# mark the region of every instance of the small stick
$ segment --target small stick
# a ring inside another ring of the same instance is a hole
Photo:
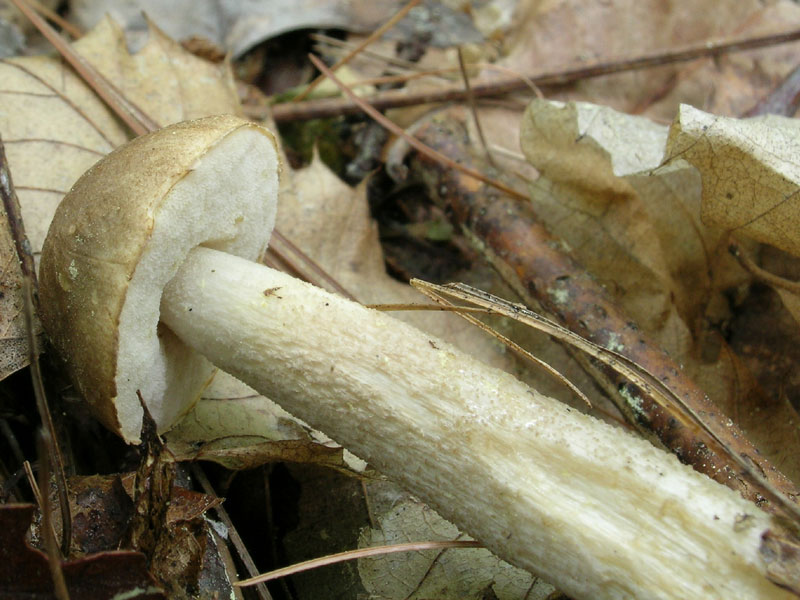
[[[57,25],[75,39],[79,39],[83,36],[83,32],[80,29],[40,2],[36,0],[27,0],[31,7],[40,13],[45,17]]]
[[[23,0],[11,0],[20,11],[27,17],[66,60],[92,88],[95,92],[128,126],[137,136],[160,128],[160,125],[151,119],[98,71],[72,48],[69,43]]]
[[[59,550],[53,527],[49,495],[47,491],[50,479],[49,447],[42,434],[37,439],[37,447],[39,459],[39,497],[42,520],[41,532],[48,559],[48,565],[53,583],[54,594],[58,600],[66,600],[70,598],[61,564],[62,555]]]
[[[305,253],[290,240],[276,229],[272,233],[273,238],[272,242],[277,241],[303,262],[311,271],[315,275],[321,280],[325,282],[335,291],[344,297],[357,302],[355,297],[315,261]],[[279,254],[287,263],[293,266],[291,259],[283,254]]]
[[[755,262],[737,242],[731,241],[728,247],[729,252],[736,258],[741,266],[752,276],[763,283],[773,287],[783,289],[793,294],[800,295],[800,282],[789,280],[771,273],[757,265]]]
[[[592,65],[560,69],[528,76],[524,81],[519,76],[473,81],[472,88],[475,97],[495,96],[518,91],[528,87],[530,81],[537,86],[563,85],[577,81],[621,72],[648,68],[776,45],[797,41],[800,37],[800,28],[788,32],[718,43],[710,42],[698,44],[682,50],[673,50],[627,59],[596,63]],[[294,102],[272,105],[272,114],[276,123],[356,114],[362,110],[359,103],[351,98],[327,98],[300,103]],[[463,100],[467,95],[462,85],[454,85],[435,90],[425,90],[410,93],[405,90],[389,90],[362,100],[379,111],[407,106],[456,100]]]

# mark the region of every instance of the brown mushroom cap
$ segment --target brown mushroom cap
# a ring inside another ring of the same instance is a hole
[[[256,261],[267,244],[274,223],[278,189],[278,160],[274,138],[267,130],[234,116],[216,116],[174,125],[136,139],[103,158],[81,177],[57,209],[43,247],[40,268],[42,321],[58,354],[65,360],[72,380],[99,419],[129,442],[138,442],[143,414],[136,392],[140,392],[161,431],[167,429],[192,406],[213,375],[214,367],[158,322],[161,292],[193,247],[203,245]]]

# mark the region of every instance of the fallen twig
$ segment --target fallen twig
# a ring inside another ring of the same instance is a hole
[[[561,85],[587,79],[621,72],[654,67],[734,52],[745,51],[800,40],[800,29],[782,33],[720,43],[706,42],[681,50],[673,50],[627,59],[609,61],[537,74],[526,77],[514,76],[472,81],[472,93],[477,97],[496,96],[528,88],[530,82],[538,86]],[[326,98],[314,101],[279,103],[263,109],[271,112],[276,122],[284,122],[333,117],[360,113],[361,109],[351,98]],[[401,107],[466,99],[467,93],[462,85],[451,85],[440,89],[411,92],[404,90],[389,90],[363,100],[379,111]]]

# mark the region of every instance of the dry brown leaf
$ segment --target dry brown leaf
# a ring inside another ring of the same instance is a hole
[[[85,84],[60,59],[41,56],[0,60],[0,101],[4,109],[0,112],[0,129],[19,198],[27,235],[34,253],[38,253],[57,205],[79,176],[99,159],[129,138],[129,133]],[[109,20],[105,20],[76,44],[76,49],[135,103],[161,124],[218,113],[235,113],[240,110],[228,66],[213,65],[188,53],[153,27],[147,45],[136,55],[129,54],[121,29]],[[16,251],[2,239],[0,249],[0,267],[3,278],[0,302],[0,379],[28,363],[19,282],[16,274]],[[9,230],[3,217],[3,232]]]
[[[9,162],[17,188],[27,232],[34,252],[38,252],[57,204],[79,176],[100,158],[128,139],[129,134],[96,96],[61,60],[50,57],[26,57],[0,62],[0,100],[4,107],[0,120],[0,131],[6,144]],[[151,29],[149,42],[138,54],[130,55],[121,29],[107,18],[76,44],[75,48],[132,101],[161,125],[211,114],[239,112],[238,102],[229,70],[194,57],[155,28]]]
[[[700,172],[703,182],[703,198],[702,213],[704,222],[778,247],[796,256],[800,256],[800,168],[797,163],[800,127],[796,120],[772,115],[743,120],[716,116],[683,104],[671,129],[666,159],[671,161],[680,159],[689,162]]]
[[[793,430],[769,424],[791,422],[791,406],[779,399],[766,400],[738,358],[719,338],[705,338],[699,325],[702,319],[722,320],[730,318],[729,302],[723,292],[751,279],[727,253],[725,230],[701,218],[701,198],[718,184],[725,186],[739,171],[751,178],[755,167],[738,164],[728,171],[723,150],[704,140],[703,122],[695,125],[696,137],[680,131],[681,117],[670,134],[669,164],[661,165],[668,129],[647,120],[593,105],[535,101],[525,115],[522,144],[529,159],[543,175],[531,188],[531,197],[543,222],[570,245],[576,257],[611,291],[630,316],[672,354],[725,413],[735,418],[754,443],[790,477],[799,477],[798,464],[792,458],[797,442]],[[682,158],[716,167],[701,179],[701,174]],[[731,183],[738,191],[753,190],[752,178],[749,184]],[[707,175],[712,179],[710,187],[705,184]],[[686,108],[681,114],[699,112]]]
[[[677,0],[667,3],[657,0],[615,0],[588,4],[579,0],[524,1],[518,7],[514,30],[507,38],[509,54],[503,65],[528,74],[662,52],[712,40],[736,39],[786,31],[800,24],[800,6],[787,0],[764,2],[757,0],[723,0],[702,7],[692,0]],[[679,102],[690,103],[720,114],[740,114],[752,106],[796,66],[797,44],[788,44],[773,48],[604,77],[585,81],[555,91],[553,98],[565,100],[587,100],[626,112],[643,112],[653,118],[671,121]]]
[[[0,381],[28,364],[28,353],[27,332],[22,291],[23,277],[16,250],[6,218],[4,210],[0,204],[0,265]]]
[[[583,103],[567,104],[534,100],[526,114],[521,134],[523,151],[543,176],[531,186],[532,199],[539,215],[551,231],[567,242],[581,263],[617,296],[628,313],[676,357],[689,354],[691,347],[690,325],[698,313],[699,289],[710,290],[709,280],[697,282],[697,276],[708,272],[706,261],[712,242],[699,221],[699,181],[692,169],[663,171],[653,178],[648,173],[659,165],[668,129],[641,117],[625,115],[608,108]]]

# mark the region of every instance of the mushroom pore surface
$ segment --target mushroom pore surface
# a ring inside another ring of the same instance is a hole
[[[192,406],[213,375],[214,366],[159,324],[159,306],[163,287],[172,278],[191,249],[202,245],[255,261],[266,246],[275,218],[278,181],[278,161],[272,136],[265,130],[236,117],[220,116],[179,124],[137,139],[101,160],[78,182],[60,205],[44,246],[41,265],[43,321],[55,346],[66,360],[73,380],[103,422],[131,443],[139,440],[143,411],[136,393],[140,392],[161,432],[168,428]]]

